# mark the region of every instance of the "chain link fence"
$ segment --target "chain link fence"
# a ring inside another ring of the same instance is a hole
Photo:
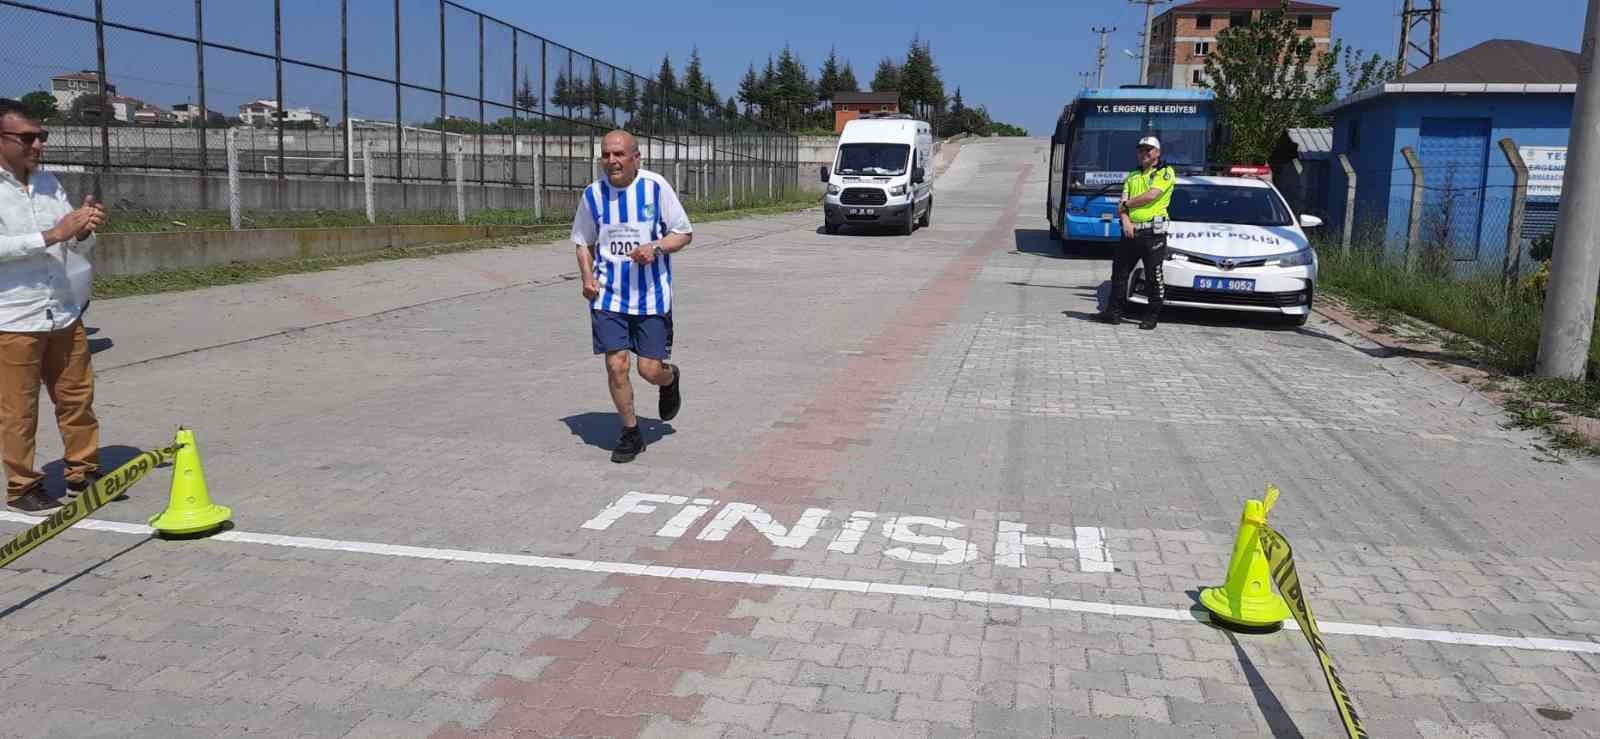
[[[52,135],[44,160],[76,193],[92,190],[119,207],[170,211],[239,208],[255,210],[481,211],[482,210],[571,211],[582,188],[595,178],[602,135],[623,127],[637,135],[646,167],[670,177],[686,202],[731,206],[782,199],[800,190],[798,139],[681,92],[449,0],[0,0],[0,26],[12,31],[0,75],[0,95],[20,99],[45,120]]]
[[[1279,176],[1280,183],[1298,208],[1327,219],[1320,239],[1331,248],[1354,248],[1378,252],[1429,272],[1467,277],[1498,274],[1505,282],[1517,279],[1538,268],[1539,262],[1532,247],[1553,234],[1560,206],[1559,188],[1529,186],[1527,165],[1491,150],[1489,163],[1464,166],[1457,162],[1429,162],[1412,150],[1405,166],[1389,169],[1345,169],[1334,161],[1326,187]],[[1315,192],[1320,202],[1295,202],[1300,191]]]

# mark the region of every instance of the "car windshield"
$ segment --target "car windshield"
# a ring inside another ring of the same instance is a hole
[[[836,173],[843,175],[899,176],[907,172],[910,146],[903,144],[873,143],[854,143],[840,145]]]
[[[1198,184],[1181,182],[1175,187],[1168,214],[1173,221],[1265,226],[1287,226],[1292,224],[1291,215],[1280,199],[1270,188],[1229,185]]]

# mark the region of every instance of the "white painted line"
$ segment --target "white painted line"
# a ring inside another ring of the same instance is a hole
[[[543,569],[610,573],[712,582],[903,596],[974,603],[1001,604],[1044,610],[1158,620],[1208,622],[1210,617],[1201,609],[1167,608],[1038,597],[1014,594],[763,573],[675,568],[651,565],[384,544],[233,531],[227,531],[203,540],[406,558],[485,563]],[[1318,622],[1323,633],[1381,639],[1406,640],[1551,652],[1600,654],[1600,642],[1503,635],[1336,622]],[[74,528],[143,536],[154,533],[150,526],[85,519]],[[34,526],[44,519],[0,510],[0,520]],[[1284,623],[1286,629],[1299,630],[1293,621]]]

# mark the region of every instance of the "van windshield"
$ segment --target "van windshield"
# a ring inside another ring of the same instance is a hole
[[[875,143],[853,143],[840,145],[836,172],[841,175],[899,176],[907,172],[910,146],[903,144]]]

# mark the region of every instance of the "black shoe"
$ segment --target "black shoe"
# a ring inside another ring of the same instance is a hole
[[[674,375],[672,382],[660,388],[658,411],[660,420],[665,421],[670,421],[678,414],[682,403],[680,390],[681,370],[677,365],[666,365],[673,371]]]
[[[45,495],[41,489],[35,488],[26,492],[16,499],[9,501],[8,506],[13,510],[28,514],[42,515],[46,512],[59,508],[61,504],[57,501]]]
[[[70,479],[66,481],[66,487],[69,496],[75,496],[82,493],[88,489],[103,476],[103,473],[97,471],[85,474],[81,480],[75,481]]]
[[[1098,321],[1111,324],[1118,324],[1122,322],[1123,317],[1120,311],[1106,310],[1094,314],[1093,318]]]
[[[1153,309],[1149,309],[1144,315],[1138,327],[1143,330],[1152,330],[1156,328],[1158,323],[1159,310]]]
[[[629,428],[624,428],[610,459],[615,463],[625,463],[630,462],[640,453],[645,450],[645,443],[637,426]]]

